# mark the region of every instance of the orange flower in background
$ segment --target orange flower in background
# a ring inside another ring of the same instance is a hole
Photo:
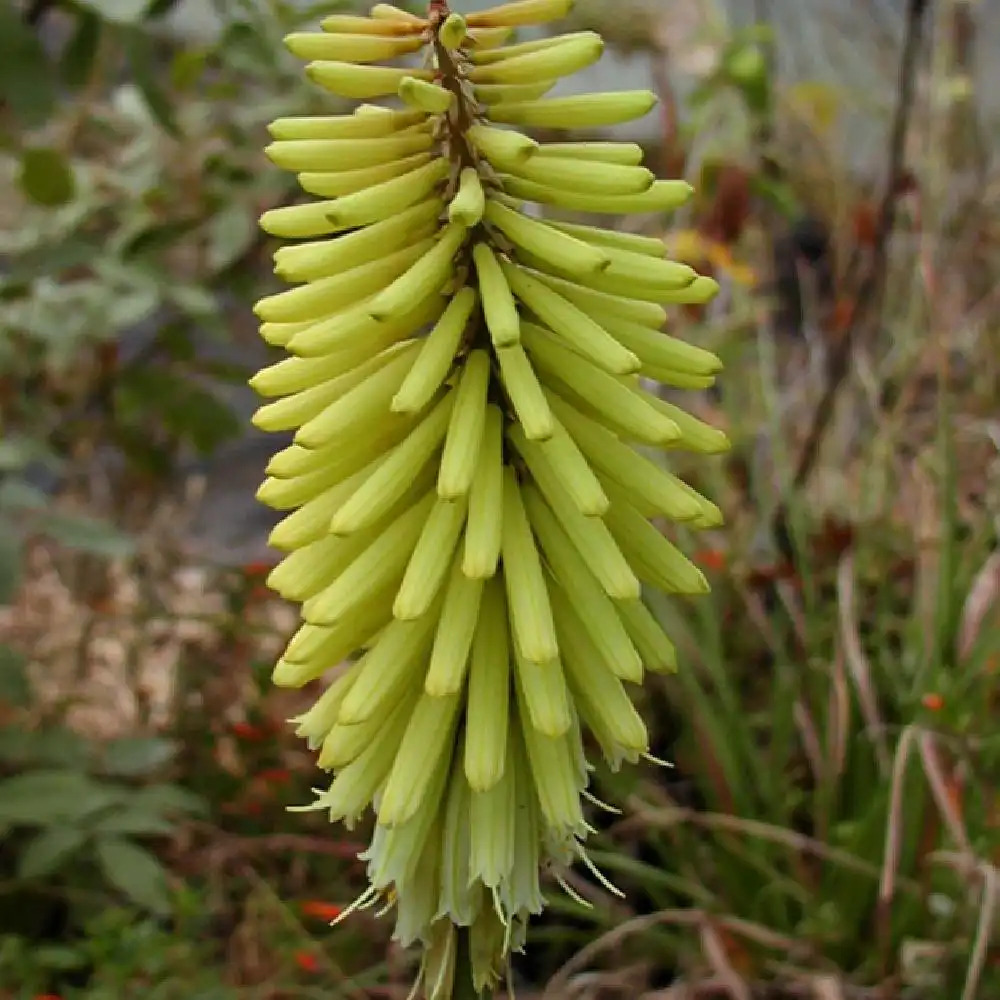
[[[924,695],[921,700],[923,706],[930,711],[934,712],[938,712],[942,710],[944,706],[944,700],[941,694],[935,692],[931,692]]]
[[[249,742],[258,742],[263,740],[269,735],[263,727],[244,721],[234,723],[231,727],[231,734],[240,739]]]
[[[707,570],[714,572],[720,572],[725,570],[727,566],[727,560],[725,552],[717,549],[705,549],[696,552],[693,558],[698,565]]]
[[[264,560],[256,560],[245,564],[242,568],[243,575],[248,580],[263,580],[268,576],[274,565]]]
[[[343,911],[343,907],[335,903],[326,902],[317,900],[310,900],[302,903],[300,907],[302,915],[324,921],[331,922],[337,919]]]
[[[320,961],[315,954],[303,950],[294,953],[294,960],[299,969],[305,972],[312,974],[319,973],[321,966]]]

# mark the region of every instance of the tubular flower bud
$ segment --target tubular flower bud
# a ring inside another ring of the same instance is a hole
[[[712,353],[661,333],[668,304],[703,302],[715,283],[668,259],[661,241],[584,223],[551,221],[524,203],[606,215],[674,209],[692,193],[684,181],[655,179],[634,143],[535,141],[517,129],[571,130],[624,123],[648,113],[656,99],[647,91],[546,97],[558,80],[597,61],[603,42],[593,31],[512,44],[515,29],[564,17],[573,0],[517,0],[464,16],[432,0],[425,18],[379,2],[369,16],[331,15],[316,34],[295,33],[286,42],[316,84],[341,98],[396,98],[393,110],[364,103],[351,114],[280,119],[271,126],[270,160],[295,174],[314,200],[265,212],[262,228],[292,242],[276,251],[275,271],[295,286],[258,302],[263,338],[289,354],[251,380],[264,401],[253,420],[264,431],[292,431],[295,441],[271,460],[258,499],[286,513],[270,541],[285,553],[268,584],[302,608],[302,623],[274,671],[276,685],[303,687],[349,657],[356,660],[296,723],[331,779],[312,806],[350,824],[373,812],[375,833],[365,855],[371,887],[353,908],[382,901],[397,909],[396,939],[423,947],[422,986],[429,997],[448,1000],[456,968],[470,964],[476,990],[494,988],[531,915],[541,911],[540,874],[584,859],[587,745],[616,768],[647,754],[647,734],[628,687],[676,666],[674,648],[643,600],[643,584],[686,595],[706,590],[705,577],[656,525],[665,520],[696,528],[720,524],[719,508],[644,453],[650,446],[709,454],[726,449],[726,436],[649,391],[650,380],[687,389],[710,385],[722,366]]]

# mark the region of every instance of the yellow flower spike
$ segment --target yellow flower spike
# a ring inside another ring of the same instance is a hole
[[[644,116],[653,108],[657,100],[656,95],[649,91],[627,91],[615,93],[578,95],[567,97],[520,101],[496,104],[490,108],[490,117],[493,121],[535,128],[570,129],[574,130],[606,127],[625,123]]]
[[[485,321],[494,347],[498,350],[516,345],[520,339],[520,323],[516,303],[502,268],[493,251],[487,244],[479,242],[474,246],[472,254],[478,280]]]
[[[477,458],[481,454],[487,407],[487,397],[490,375],[490,357],[484,350],[472,351],[466,360],[455,393],[455,404],[451,415],[441,459],[437,494],[445,500],[454,500],[469,494],[476,471]]]
[[[531,441],[543,441],[549,439],[554,432],[554,421],[537,375],[521,346],[512,346],[497,352],[502,383],[525,436]]]
[[[644,666],[651,672],[663,674],[675,673],[677,669],[677,657],[675,648],[650,610],[641,599],[615,602],[623,624],[640,655]]]
[[[439,40],[444,47],[451,50],[458,50],[468,35],[468,25],[464,17],[454,12],[447,16],[441,25],[438,34]]]
[[[578,610],[585,629],[603,658],[618,678],[640,683],[643,675],[643,658],[634,646],[616,605],[607,595],[552,511],[536,489],[525,490],[524,499],[530,522],[552,573]]]
[[[572,731],[558,736],[548,736],[536,729],[531,723],[523,689],[519,681],[519,675],[515,673],[516,715],[527,753],[531,775],[540,808],[541,818],[555,840],[584,833],[585,824],[579,795],[585,785],[580,781],[574,758],[576,752],[572,743],[577,734]]]
[[[338,483],[308,501],[276,525],[269,538],[269,544],[278,549],[291,552],[320,540],[330,533],[330,521],[338,511],[340,506],[378,467],[375,463],[385,455],[377,455],[356,476]],[[435,473],[432,463],[428,463],[412,482],[400,501],[408,506],[424,495],[433,484]],[[337,467],[331,462],[332,469]]]
[[[484,585],[480,614],[472,647],[466,715],[464,763],[466,777],[474,792],[487,791],[500,782],[507,758],[508,722],[511,666],[508,639],[507,614],[502,584],[494,577]]]
[[[297,724],[296,733],[299,737],[305,739],[310,748],[314,749],[321,744],[335,724],[343,701],[360,672],[357,664],[342,673],[327,689],[315,704],[307,712],[291,721]]]
[[[465,287],[453,295],[446,309],[424,340],[418,357],[391,403],[393,412],[406,414],[416,412],[425,406],[445,381],[452,368],[461,341],[477,303],[476,289]]]
[[[400,190],[401,195],[412,191],[414,172],[419,168],[436,161],[430,152],[415,154],[406,158],[372,167],[345,171],[302,172],[296,177],[300,186],[306,193],[323,198],[337,198],[360,193],[373,186],[386,183],[406,175],[406,180],[393,188],[384,188],[383,192]]]
[[[694,594],[707,593],[710,588],[702,572],[689,560],[649,521],[625,498],[627,494],[614,484],[608,483],[607,487],[612,503],[605,520],[613,537],[643,580],[668,593]]]
[[[431,80],[431,71],[402,68],[359,65],[341,61],[314,61],[306,67],[306,75],[320,87],[339,97],[362,99],[395,95],[403,78],[412,76],[418,79]]]
[[[625,384],[562,344],[552,332],[530,323],[522,323],[522,336],[529,356],[534,363],[542,380],[560,394],[559,387],[564,386],[619,425],[626,427],[633,439],[651,445],[664,445],[681,437],[675,421],[658,412],[656,408]]]
[[[505,276],[516,295],[567,345],[605,371],[617,374],[624,374],[639,371],[640,360],[612,337],[583,311],[515,265],[508,264],[503,267]]]
[[[563,233],[546,223],[531,219],[491,198],[485,209],[486,220],[498,229],[516,245],[540,258],[551,261],[554,266],[575,273],[584,273],[601,270],[610,265],[610,256],[598,249]]]
[[[372,378],[386,371],[393,373],[400,367],[412,362],[415,351],[414,344],[404,344],[391,347],[340,376],[302,390],[294,392],[274,402],[263,405],[257,410],[252,419],[255,426],[262,430],[270,431],[300,428],[321,416],[338,401],[354,392],[367,389]]]
[[[371,35],[304,32],[291,34],[285,37],[284,43],[292,54],[303,60],[341,60],[354,63],[371,63],[395,58],[421,49],[423,41],[419,35]]]
[[[502,536],[503,510],[503,416],[497,406],[489,405],[486,411],[481,450],[477,458],[470,491],[462,571],[468,578],[485,579],[494,575],[500,555]]]
[[[581,716],[600,743],[608,762],[617,769],[623,758],[635,763],[649,747],[645,725],[632,704],[621,682],[590,638],[581,618],[563,588],[552,587],[552,600],[557,629],[562,645],[566,676]]]
[[[384,718],[379,739],[370,742],[360,755],[346,767],[338,772],[327,792],[322,795],[319,801],[323,808],[328,809],[331,821],[344,819],[351,822],[360,818],[371,803],[383,783],[390,774],[397,751],[404,737],[410,706],[405,700],[401,700]]]
[[[336,721],[346,725],[357,724],[381,713],[403,692],[409,689],[411,682],[421,677],[433,635],[434,615],[426,614],[421,618],[408,621],[393,620],[360,662],[360,671],[343,702]]]
[[[257,373],[250,384],[266,400],[252,419],[262,430],[294,431],[294,440],[270,460],[258,497],[285,514],[268,540],[285,555],[268,577],[270,587],[301,606],[302,621],[273,670],[276,686],[303,687],[354,658],[296,723],[332,780],[311,806],[351,825],[374,812],[372,839],[364,854],[371,886],[350,910],[377,905],[396,912],[395,940],[423,948],[418,986],[430,1000],[451,1000],[459,970],[476,991],[492,991],[543,904],[540,873],[582,861],[602,884],[582,845],[590,831],[582,809],[590,772],[584,748],[595,745],[613,767],[643,758],[648,737],[628,694],[646,673],[675,670],[677,652],[642,597],[640,580],[673,592],[700,593],[705,577],[649,520],[664,517],[698,529],[722,523],[722,511],[645,452],[647,448],[711,455],[727,448],[726,435],[651,392],[648,380],[691,390],[709,386],[722,366],[713,354],[662,333],[670,306],[707,302],[719,286],[670,256],[664,241],[590,223],[547,219],[548,206],[600,215],[672,211],[691,197],[685,181],[654,179],[637,144],[576,138],[542,143],[521,130],[599,130],[641,117],[656,103],[649,91],[547,97],[560,78],[598,59],[604,43],[589,31],[511,42],[514,30],[565,16],[571,0],[517,0],[463,16],[444,0],[429,0],[426,18],[382,2],[365,15],[329,15],[321,33],[294,32],[286,42],[315,84],[342,97],[370,100],[348,113],[279,118],[267,152],[314,200],[266,211],[260,225],[289,243],[274,254],[275,275],[295,286],[258,302],[261,337],[289,355]]]
[[[407,26],[407,30],[413,30],[413,26],[424,28],[427,23],[426,19],[389,3],[375,3],[370,11],[370,17],[375,19],[402,22]]]
[[[546,94],[557,84],[558,80],[553,79],[529,84],[480,84],[473,87],[473,92],[477,100],[487,106],[498,104],[534,100],[542,97]]]
[[[475,791],[471,793],[470,811],[471,831],[471,855],[469,861],[470,875],[481,880],[486,887],[497,890],[509,877],[515,862],[515,841],[518,816],[517,809],[516,782],[518,778],[514,757],[513,738],[509,729],[500,732],[506,737],[503,771],[499,781],[485,791]]]
[[[641,591],[639,580],[602,519],[584,515],[576,505],[565,487],[556,476],[550,464],[545,462],[540,453],[540,445],[526,440],[515,431],[509,432],[509,438],[517,452],[528,466],[532,479],[589,568],[609,596],[624,599],[638,597]]]
[[[286,280],[307,282],[330,276],[383,257],[385,245],[397,245],[401,242],[414,243],[425,238],[434,231],[441,208],[440,199],[428,198],[395,216],[336,239],[329,239],[283,247],[275,253],[275,271]],[[430,233],[425,231],[428,226],[434,226]]]
[[[519,651],[516,642],[513,647],[517,678],[523,697],[524,709],[532,727],[547,737],[563,736],[571,727],[569,698],[562,667],[559,660],[553,660],[546,663],[529,663]]]
[[[467,503],[464,499],[454,501],[439,499],[428,517],[403,577],[394,606],[394,615],[401,619],[413,619],[424,613],[438,593],[447,573],[452,554],[457,546],[465,523]]]
[[[662,239],[622,231],[602,229],[594,226],[555,220],[550,223],[553,227],[597,246],[605,246],[616,247],[634,252],[662,258],[666,253],[666,247]],[[546,151],[547,147],[540,150],[543,155]]]
[[[364,612],[332,626],[320,627],[304,624],[293,638],[285,655],[276,667],[272,679],[277,687],[297,688],[319,678],[330,669],[331,664],[339,663],[360,648],[391,620],[391,597],[385,593],[367,605]]]
[[[519,27],[546,23],[567,16],[573,8],[575,0],[510,0],[512,1],[489,9],[469,14],[466,20],[471,27]]]
[[[379,823],[390,827],[404,823],[416,813],[438,767],[447,769],[453,745],[459,710],[459,695],[434,696],[422,693],[410,716],[409,721],[378,809]]]
[[[380,892],[391,891],[393,886],[402,887],[411,883],[432,832],[440,822],[439,812],[450,774],[447,768],[438,768],[415,816],[405,823],[392,828],[377,824],[370,847],[358,857],[368,863],[368,876],[373,887]],[[430,842],[431,850],[439,846],[439,842]]]
[[[385,458],[374,472],[338,507],[330,522],[330,531],[336,535],[349,535],[373,524],[407,492],[415,477],[444,441],[458,393],[450,392],[433,409]]]
[[[426,120],[426,114],[418,110],[407,110],[372,116],[358,114],[283,118],[274,121],[267,127],[271,137],[276,140],[337,139],[375,139],[392,135]],[[308,37],[323,37],[312,35]]]
[[[429,494],[404,513],[374,542],[358,556],[330,586],[306,602],[303,607],[303,616],[310,624],[331,625],[351,613],[356,613],[388,585],[401,581],[404,570],[435,499]]]
[[[558,658],[558,649],[539,554],[525,513],[519,485],[513,468],[505,466],[503,477],[502,543],[501,552],[514,641],[523,656],[533,663],[546,663]]]
[[[549,399],[550,405],[567,427],[592,466],[627,491],[633,500],[639,500],[647,516],[665,516],[677,521],[692,521],[702,514],[702,507],[691,494],[688,487],[656,464],[626,445],[598,421],[590,419],[553,394]]]
[[[459,189],[449,208],[449,217],[451,221],[460,223],[467,228],[474,226],[482,219],[485,209],[486,201],[481,181],[477,169],[470,167],[466,167],[461,171]]]
[[[610,317],[620,317],[655,328],[662,326],[667,320],[666,310],[659,305],[596,290],[533,268],[521,268],[531,277],[556,291],[566,299],[576,305],[604,326]]]
[[[425,682],[425,689],[428,694],[441,696],[460,692],[466,677],[473,640],[480,614],[480,604],[484,585],[483,580],[467,576],[463,570],[464,551],[461,546],[454,557]]]
[[[328,15],[321,22],[321,26],[325,32],[334,32],[388,35],[407,35],[421,32],[426,21],[388,4],[379,3],[373,6],[370,17],[341,14]],[[392,16],[387,15],[391,6]]]
[[[416,109],[433,114],[443,114],[451,110],[455,101],[455,94],[436,84],[407,75],[401,80],[398,90],[399,97],[407,104]]]
[[[481,898],[476,884],[471,879],[472,825],[472,793],[462,767],[452,767],[447,803],[445,807],[442,837],[441,886],[438,916],[448,916],[456,925],[467,926],[473,923]]]
[[[546,48],[498,60],[472,68],[469,73],[469,79],[476,83],[514,84],[531,82],[537,79],[557,78],[570,75],[597,62],[603,53],[603,40],[593,32],[583,32],[557,40]]]

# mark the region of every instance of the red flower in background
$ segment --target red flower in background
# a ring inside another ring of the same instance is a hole
[[[343,913],[343,907],[335,903],[326,902],[317,900],[310,900],[302,903],[300,907],[302,915],[329,922],[336,920]]]
[[[924,707],[930,711],[934,712],[938,712],[942,710],[944,706],[944,700],[941,694],[935,692],[931,692],[924,695],[921,700]]]
[[[715,549],[704,549],[695,553],[694,558],[695,563],[703,568],[712,572],[721,572],[725,570],[727,565],[726,555],[723,551]]]
[[[234,723],[231,727],[231,731],[233,735],[242,740],[249,742],[259,742],[267,738],[268,734],[266,728],[244,721]]]
[[[319,973],[321,964],[316,955],[307,951],[301,950],[294,953],[294,960],[299,969],[310,974]]]

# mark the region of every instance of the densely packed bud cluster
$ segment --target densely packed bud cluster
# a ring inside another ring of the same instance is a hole
[[[712,354],[664,334],[664,303],[704,302],[716,287],[687,266],[666,260],[660,240],[591,226],[538,219],[524,203],[609,215],[670,210],[689,198],[686,182],[655,179],[632,143],[537,142],[517,128],[588,129],[628,122],[650,111],[655,96],[643,91],[546,98],[556,81],[597,61],[603,42],[590,31],[507,45],[514,29],[560,18],[573,0],[520,0],[464,17],[433,0],[426,19],[377,3],[369,17],[330,15],[322,33],[293,34],[286,41],[317,85],[346,99],[392,98],[392,108],[362,103],[351,115],[278,119],[267,155],[321,200],[266,212],[261,224],[270,234],[298,241],[277,250],[276,272],[298,286],[258,302],[263,337],[291,354],[251,380],[266,402],[254,417],[258,428],[295,432],[294,444],[273,457],[258,498],[287,514],[270,539],[286,555],[269,579],[276,592],[302,604],[303,622],[274,671],[278,686],[304,686],[358,651],[364,652],[297,722],[333,779],[313,806],[350,825],[373,808],[377,823],[366,859],[372,888],[362,901],[396,904],[398,940],[424,944],[427,992],[447,995],[455,959],[455,927],[467,928],[476,988],[492,987],[529,916],[542,910],[539,870],[584,860],[587,739],[616,767],[647,752],[647,732],[627,693],[648,671],[672,671],[675,651],[641,598],[641,582],[683,595],[707,590],[702,575],[649,519],[664,518],[702,528],[720,523],[718,508],[636,449],[647,446],[712,453],[727,447],[724,435],[646,390],[640,376],[688,389],[709,386],[721,365]]]

